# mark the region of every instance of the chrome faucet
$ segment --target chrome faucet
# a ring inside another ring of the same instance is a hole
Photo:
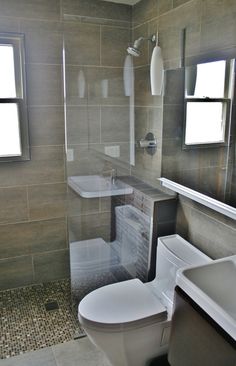
[[[111,169],[104,170],[102,171],[102,175],[105,179],[106,176],[109,180],[110,179],[111,184],[114,185],[116,181],[117,177],[117,169],[113,168],[109,168]]]
[[[111,184],[114,185],[116,181],[117,177],[117,171],[114,167],[111,171]]]

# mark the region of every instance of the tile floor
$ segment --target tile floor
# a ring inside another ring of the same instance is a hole
[[[110,363],[106,360],[104,355],[98,350],[95,347],[89,340],[87,337],[74,341],[70,341],[65,343],[42,349],[37,351],[31,352],[18,356],[3,360],[0,360],[0,366],[111,366]]]
[[[11,290],[1,291],[0,294],[0,359],[11,357],[27,352],[36,350],[72,340],[74,336],[83,334],[78,323],[76,313],[72,311],[71,304],[70,280],[63,280],[48,283],[35,285]],[[58,309],[47,311],[44,304],[54,301],[58,304]]]

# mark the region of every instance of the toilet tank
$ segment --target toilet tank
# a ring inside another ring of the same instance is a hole
[[[157,281],[159,289],[164,297],[169,301],[173,302],[174,290],[176,283],[175,281],[176,277],[176,273],[178,269],[183,267],[202,264],[210,262],[212,259],[203,253],[180,236],[176,234],[172,235],[158,238],[157,254],[156,261],[156,272],[155,281]]]

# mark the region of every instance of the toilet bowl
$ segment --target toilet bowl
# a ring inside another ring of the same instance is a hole
[[[98,289],[85,296],[79,305],[79,320],[91,341],[100,349],[104,352],[113,366],[145,366],[150,359],[167,352],[172,313],[176,272],[180,268],[192,265],[196,265],[208,262],[212,260],[178,235],[172,235],[164,237],[158,239],[157,255],[156,262],[156,275],[154,280],[145,284],[138,279],[134,279],[105,286]]]

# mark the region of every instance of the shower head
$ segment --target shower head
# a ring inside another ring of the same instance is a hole
[[[156,43],[156,35],[153,35],[149,38],[147,38],[141,37],[136,40],[135,40],[133,45],[128,47],[127,50],[128,54],[132,55],[130,56],[139,57],[141,54],[141,52],[139,48],[140,48],[141,44],[144,40],[148,40],[152,42],[152,43]]]
[[[135,57],[139,57],[141,53],[139,49],[134,47],[135,46],[129,46],[127,49],[128,54],[130,54],[130,55]]]

